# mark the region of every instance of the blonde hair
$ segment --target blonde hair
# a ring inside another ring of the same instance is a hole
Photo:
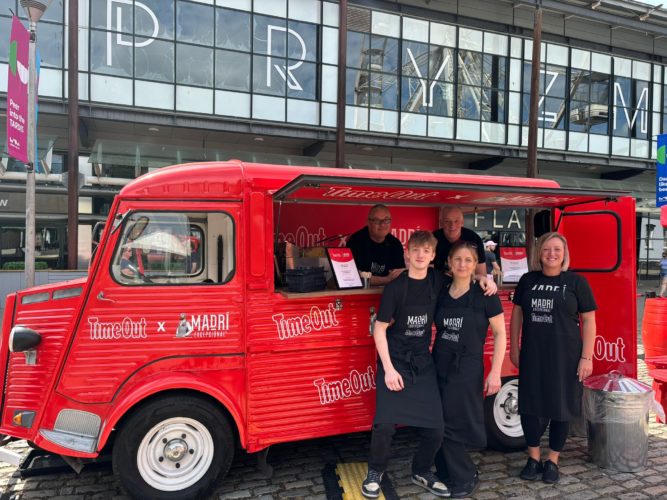
[[[570,264],[570,257],[567,239],[562,234],[555,232],[550,232],[543,235],[538,239],[532,256],[530,260],[530,267],[532,271],[542,271],[541,254],[543,246],[550,240],[556,238],[562,242],[564,246],[564,258],[561,267],[561,271],[567,271]]]

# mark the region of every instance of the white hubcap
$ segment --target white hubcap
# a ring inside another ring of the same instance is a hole
[[[161,422],[149,430],[139,445],[137,453],[137,464],[140,475],[149,486],[162,491],[176,491],[185,489],[191,486],[201,479],[210,467],[214,453],[214,446],[212,437],[208,429],[197,420],[181,417],[176,417]]]
[[[514,379],[503,385],[495,397],[493,408],[493,415],[496,425],[500,430],[504,434],[511,437],[519,437],[523,436],[523,432],[518,411],[518,380]]]

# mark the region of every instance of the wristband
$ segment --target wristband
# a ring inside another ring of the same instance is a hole
[[[592,357],[589,357],[581,356],[581,359],[589,361],[592,361]]]

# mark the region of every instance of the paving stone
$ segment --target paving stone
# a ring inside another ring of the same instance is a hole
[[[238,499],[251,498],[252,497],[252,493],[248,490],[239,490],[241,491],[237,491],[230,493],[225,494],[218,497],[221,500],[231,500]]]

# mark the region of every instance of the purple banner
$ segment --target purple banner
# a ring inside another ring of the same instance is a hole
[[[27,164],[28,160],[28,106],[29,50],[29,33],[17,17],[13,16],[9,47],[8,89],[7,100],[7,141],[8,155]]]

